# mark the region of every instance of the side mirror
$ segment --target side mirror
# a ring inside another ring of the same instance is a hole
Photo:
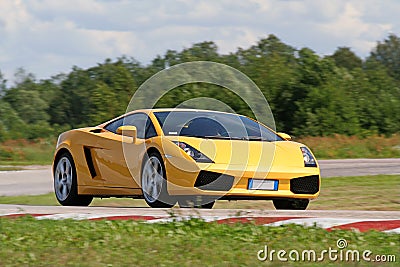
[[[131,126],[125,125],[127,126],[121,126],[117,128],[116,133],[121,135],[124,136],[131,137],[133,138],[132,143],[134,143],[136,142],[137,134],[137,128],[135,126]]]
[[[292,139],[290,135],[286,134],[287,133],[278,132],[277,134],[282,138],[288,141],[290,141]]]

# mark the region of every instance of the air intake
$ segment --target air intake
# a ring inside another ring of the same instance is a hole
[[[194,186],[202,190],[224,191],[228,191],[232,188],[234,180],[234,177],[232,176],[218,173],[206,171],[200,171]]]
[[[318,192],[319,190],[319,176],[317,175],[311,175],[313,176],[309,176],[291,179],[290,182],[290,191],[296,194],[314,194]]]

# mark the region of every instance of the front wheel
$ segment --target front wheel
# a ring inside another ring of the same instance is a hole
[[[305,210],[307,207],[309,203],[309,200],[307,199],[274,199],[273,202],[275,209],[280,210]]]
[[[61,205],[66,206],[88,206],[92,201],[93,197],[84,195],[78,195],[77,184],[77,176],[74,162],[71,155],[68,153],[63,153],[58,159],[55,165],[54,174],[54,187],[55,193],[57,200]]]
[[[164,165],[161,156],[157,153],[150,153],[149,155],[145,155],[143,162],[141,177],[141,184],[142,188],[143,196],[146,202],[150,207],[155,208],[169,208],[174,206],[176,202],[176,199],[168,194],[167,189],[167,182]]]

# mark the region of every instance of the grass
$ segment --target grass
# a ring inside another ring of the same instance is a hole
[[[322,187],[320,197],[316,200],[311,202],[308,209],[319,210],[391,210],[400,211],[400,199],[399,195],[400,189],[400,175],[379,175],[375,176],[368,176],[348,177],[322,178]],[[0,203],[5,204],[47,205],[58,205],[53,193],[48,194],[33,196],[0,196]],[[246,201],[217,201],[215,208],[244,209],[263,209],[270,210],[274,209],[271,201]],[[145,200],[121,199],[114,198],[104,199],[95,198],[90,206],[106,206],[129,207],[148,207],[144,201]]]
[[[400,157],[400,134],[389,137],[377,136],[371,136],[363,138],[352,136],[337,135],[329,137],[305,137],[294,140],[306,144],[311,148],[318,159],[364,158],[381,158]],[[0,165],[30,165],[34,164],[43,165],[51,165],[52,159],[56,143],[56,139],[40,139],[35,141],[19,140],[9,140],[0,144]]]
[[[373,231],[362,233],[340,230],[327,231],[321,228],[313,227],[306,228],[298,225],[290,225],[279,227],[258,226],[253,224],[227,224],[209,223],[196,219],[186,221],[161,224],[150,224],[134,221],[81,221],[63,220],[59,221],[41,220],[36,220],[30,217],[16,219],[0,218],[0,266],[7,266],[257,266],[261,265],[274,266],[286,266],[295,264],[294,262],[279,262],[275,254],[275,261],[260,262],[257,258],[257,253],[267,245],[269,249],[290,251],[315,250],[318,256],[325,249],[337,249],[337,239],[343,239],[347,241],[348,246],[345,250],[359,250],[361,255],[364,250],[370,250],[375,255],[395,255],[397,262],[400,256],[399,252],[400,242],[399,235],[382,233]],[[323,265],[338,266],[346,265],[355,266],[363,265],[367,262],[352,262],[330,261],[326,253],[325,260],[321,262],[296,262],[297,265],[308,265],[319,266]],[[385,266],[395,266],[395,262],[385,264]]]
[[[23,168],[19,166],[0,166],[0,171],[12,171],[23,170]]]
[[[378,175],[374,176],[341,177],[323,179],[320,197],[310,205],[310,209],[323,209],[362,210],[400,210],[400,175]]]
[[[51,139],[51,140],[40,139],[35,141],[19,140],[9,140],[0,144],[0,165],[49,165],[52,163],[53,155],[55,147],[55,140]]]
[[[319,159],[333,159],[356,158],[400,158],[400,135],[398,134],[390,137],[385,137],[376,135],[363,138],[352,136],[336,135],[328,137],[305,137],[297,139],[296,141],[303,143],[310,147],[315,155]]]

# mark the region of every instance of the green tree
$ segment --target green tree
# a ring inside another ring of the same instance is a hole
[[[132,57],[120,57],[115,60],[107,59],[102,63],[87,69],[75,67],[67,74],[60,74],[44,80],[37,81],[34,75],[21,68],[15,73],[15,82],[10,88],[0,71],[0,141],[12,138],[34,138],[47,136],[66,129],[97,124],[124,113],[132,96],[140,85],[154,74],[177,64],[192,61],[213,61],[227,64],[247,74],[258,86],[270,104],[278,130],[297,135],[328,135],[332,134],[365,135],[370,133],[391,134],[400,132],[400,38],[393,34],[376,46],[364,62],[348,47],[339,47],[331,56],[321,57],[309,48],[296,49],[284,43],[274,35],[270,35],[247,49],[239,48],[236,52],[225,55],[219,54],[217,45],[213,42],[201,42],[179,51],[169,50],[163,55],[158,56],[148,65],[143,65]],[[199,82],[179,86],[158,100],[157,107],[174,107],[183,103],[187,107],[212,108],[226,110],[224,106],[210,105],[204,98],[213,98],[225,103],[237,112],[250,116],[254,116],[249,104],[260,106],[260,101],[250,94],[248,104],[230,91],[217,85]],[[206,72],[213,80],[217,78],[232,86],[247,86],[241,83],[234,85],[235,75],[212,68]],[[175,75],[166,76],[164,83],[182,80],[193,74],[190,69]],[[155,97],[154,89],[165,84],[153,84],[152,88],[147,88],[142,102]],[[192,101],[202,97],[202,101]]]
[[[356,103],[353,98],[352,92],[347,89],[347,81],[350,77],[342,79],[347,76],[346,71],[340,72],[339,71],[322,85],[318,87],[313,87],[308,93],[305,99],[297,102],[298,110],[295,115],[298,122],[295,127],[294,132],[299,135],[318,136],[330,135],[337,133],[352,135],[360,134],[360,125],[358,116]]]
[[[364,90],[363,97],[367,99],[363,113],[365,125],[363,126],[368,129],[372,129],[378,131],[379,133],[390,134],[400,131],[400,127],[399,123],[400,119],[400,87],[398,82],[388,74],[387,69],[380,62],[372,60],[368,60],[365,65],[365,78],[368,82],[368,86]]]
[[[348,47],[339,47],[330,58],[332,58],[337,66],[345,68],[349,70],[353,70],[355,68],[361,68],[363,63],[361,58],[360,58]]]
[[[227,57],[237,68],[249,76],[261,90],[268,102],[275,118],[276,127],[281,131],[290,131],[291,127],[291,121],[286,118],[293,116],[295,106],[291,104],[293,96],[293,85],[296,84],[298,78],[296,74],[297,65],[294,48],[283,43],[275,35],[269,35],[267,39],[262,39],[255,45],[245,50],[240,48],[236,54],[236,61],[231,56]]]
[[[4,76],[1,71],[0,69],[0,98],[2,97],[7,87],[6,86],[7,81],[4,77]]]
[[[3,99],[10,104],[13,109],[18,113],[19,117],[23,120],[28,124],[33,123],[40,121],[48,121],[49,117],[47,113],[48,104],[41,97],[39,89],[38,91],[39,85],[35,78],[35,76],[31,73],[27,73],[23,68],[19,68],[15,74],[15,84],[12,88],[6,89]]]
[[[121,61],[113,62],[108,59],[102,64],[85,70],[74,67],[71,73],[60,83],[60,93],[58,97],[55,97],[53,104],[51,104],[52,114],[51,122],[60,125],[69,124],[73,127],[79,127],[104,121],[112,118],[125,112],[129,102],[136,89],[136,84],[130,72]],[[102,104],[109,109],[106,114]]]
[[[25,138],[27,128],[25,123],[18,115],[16,111],[12,108],[10,104],[0,99],[0,141],[4,141],[10,139],[14,139]]]
[[[382,42],[378,42],[377,46],[373,50],[367,60],[372,60],[377,61],[383,64],[387,69],[390,75],[399,81],[400,81],[400,37],[390,33],[389,37]]]
[[[199,60],[210,61],[214,61],[218,59],[219,57],[217,45],[213,42],[200,42],[202,43],[197,43],[193,45],[189,48],[183,50],[179,55],[178,59],[180,59],[180,62],[199,61]],[[174,63],[174,61],[170,62],[168,62],[169,64]],[[170,55],[167,54],[167,55],[170,59]]]
[[[120,110],[120,106],[115,93],[112,89],[103,82],[98,82],[95,88],[91,94],[90,101],[90,108],[92,111],[89,116],[90,124],[94,125],[99,124],[114,117],[118,114]]]

